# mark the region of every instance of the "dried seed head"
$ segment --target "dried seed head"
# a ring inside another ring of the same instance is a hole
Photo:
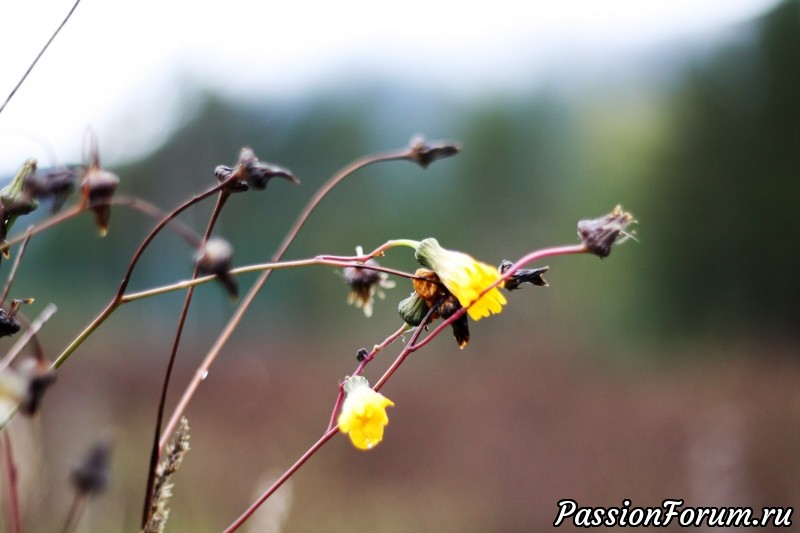
[[[50,369],[47,361],[33,358],[28,358],[19,364],[17,368],[17,373],[26,381],[26,390],[24,395],[20,400],[20,412],[25,415],[32,416],[38,412],[44,395],[51,385],[55,384],[56,378],[56,373]]]
[[[111,209],[109,204],[121,181],[117,175],[102,168],[100,164],[100,160],[96,140],[90,132],[87,137],[87,143],[89,144],[87,158],[89,162],[85,170],[81,185],[82,199],[83,205],[89,207],[93,210],[98,228],[101,236],[106,236],[110,220]]]
[[[19,321],[16,317],[21,303],[29,304],[34,302],[34,298],[25,298],[23,299],[16,299],[12,301],[8,311],[4,309],[0,309],[0,337],[9,336],[15,334],[20,330],[21,326]]]
[[[72,484],[79,493],[89,495],[95,495],[104,491],[108,485],[109,477],[109,466],[112,447],[110,440],[106,438],[101,440],[93,445],[81,463],[73,469],[71,476]]]
[[[583,220],[578,223],[578,235],[590,252],[602,258],[606,257],[610,254],[613,244],[626,240],[631,234],[624,232],[627,226],[636,222],[630,213],[623,211],[622,206],[618,205],[609,214],[595,219]]]
[[[410,143],[412,151],[412,160],[418,164],[423,168],[427,168],[434,161],[455,155],[460,152],[460,145],[450,142],[428,142],[421,136],[413,137]]]
[[[51,209],[52,213],[58,212],[61,208],[66,200],[74,191],[78,173],[76,168],[53,168],[47,170],[38,172],[32,175],[25,183],[26,191],[32,196],[41,200],[52,199],[53,203]]]
[[[20,331],[21,325],[18,319],[12,314],[4,309],[0,309],[0,337],[10,336]]]
[[[215,170],[215,175],[219,182],[231,180],[228,188],[228,192],[242,192],[250,189],[265,190],[270,179],[280,177],[298,185],[299,181],[288,169],[260,161],[250,147],[243,147],[236,166],[232,168],[224,165],[218,166]]]
[[[230,295],[233,299],[238,297],[238,284],[235,278],[230,274],[233,252],[233,247],[228,241],[220,237],[212,237],[207,241],[196,255],[195,260],[198,272],[205,275],[216,275],[218,280]]]
[[[350,287],[350,291],[347,298],[347,303],[362,309],[366,317],[371,317],[373,312],[373,305],[376,294],[381,299],[385,298],[384,289],[390,289],[396,286],[395,282],[389,279],[386,273],[360,266],[344,267],[343,273],[345,280]],[[378,266],[378,262],[372,259],[370,259],[363,264],[367,266]],[[356,248],[358,255],[363,255],[363,251],[360,246]]]
[[[547,266],[535,269],[519,269],[504,282],[504,288],[510,291],[518,289],[521,284],[526,283],[544,287],[548,286],[547,281],[543,279],[543,274],[549,270]],[[501,274],[505,274],[513,265],[509,260],[503,260],[498,269]]]

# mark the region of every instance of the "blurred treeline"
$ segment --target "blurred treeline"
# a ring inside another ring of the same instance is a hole
[[[183,120],[167,143],[146,158],[114,169],[123,177],[122,193],[145,197],[166,208],[213,184],[215,165],[234,163],[240,148],[250,144],[261,158],[288,167],[303,181],[299,188],[274,181],[266,192],[235,196],[217,229],[234,244],[237,265],[266,260],[313,191],[332,173],[359,156],[405,145],[415,133],[460,141],[464,153],[424,170],[399,162],[368,168],[346,182],[318,209],[288,257],[349,253],[359,244],[368,249],[392,238],[437,237],[445,246],[465,250],[489,262],[514,259],[537,247],[574,242],[576,220],[600,215],[619,203],[639,217],[638,244],[625,244],[601,265],[591,257],[553,261],[549,290],[513,298],[534,310],[519,322],[539,321],[540,329],[565,334],[577,320],[588,336],[608,339],[796,337],[800,286],[800,221],[795,208],[800,189],[800,1],[789,0],[759,19],[722,33],[719,39],[683,46],[675,43],[608,75],[570,75],[525,92],[483,94],[480,98],[456,99],[425,89],[423,80],[411,80],[404,86],[354,79],[297,99],[235,100],[187,86]],[[88,310],[74,315],[78,327],[107,300],[137,242],[154,223],[117,208],[108,239],[88,247],[85,222],[51,232],[29,253],[73,251],[61,266],[29,260],[28,265],[38,291],[62,300],[79,289]],[[329,270],[279,273],[245,330],[262,332],[263,323],[330,334],[341,328],[343,285]],[[188,276],[192,252],[176,238],[168,237],[147,256],[134,285],[144,287]],[[199,296],[216,302],[192,318],[207,327],[226,319],[229,309],[221,292],[211,287]],[[168,298],[137,311],[152,318],[176,316]],[[407,293],[402,287],[376,313],[395,323],[395,302]],[[186,220],[201,232],[211,204],[187,214]],[[411,258],[401,251],[386,259],[391,265],[412,270]],[[45,271],[48,287],[42,287],[39,268]]]

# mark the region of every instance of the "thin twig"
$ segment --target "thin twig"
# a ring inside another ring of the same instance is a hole
[[[89,494],[85,492],[76,491],[75,496],[69,510],[62,533],[69,533],[74,530],[78,523],[78,521],[85,508],[89,498]]]
[[[17,84],[0,107],[0,113],[1,113],[31,72],[49,46],[70,18],[80,2],[80,0],[76,0],[74,4],[66,16],[48,40],[44,46],[35,58]]]
[[[30,233],[23,241],[15,257],[1,296],[0,294],[0,308],[2,308],[9,293],[17,272],[20,263],[31,237]],[[32,226],[29,226],[29,231]]]
[[[224,533],[231,533],[235,531],[245,523],[256,510],[298,470],[304,465],[307,460],[311,457],[328,441],[339,431],[338,427],[334,427],[329,430],[316,442],[282,475],[241,515],[230,525],[224,531]]]
[[[325,260],[317,257],[309,259],[257,264],[234,268],[228,272],[232,277],[248,273],[312,266],[354,267],[372,270],[410,279],[418,279],[431,282],[426,278],[420,277],[410,273],[377,265],[364,265],[358,262]],[[199,285],[217,280],[217,274],[210,275],[193,278],[133,293],[124,294],[120,303],[126,303]]]
[[[22,521],[19,504],[18,474],[15,462],[14,461],[11,440],[7,431],[4,434],[3,446],[8,500],[8,513],[9,529],[10,533],[22,533]]]
[[[173,369],[181,339],[183,330],[194,291],[194,287],[189,287],[186,293],[184,303],[179,316],[178,324],[163,383],[158,408],[146,487],[142,523],[143,529],[150,520],[153,507],[151,503],[155,489],[156,475],[160,453],[159,445],[165,409],[167,395]],[[224,189],[218,193],[217,201],[210,217],[201,246],[207,242],[211,235],[220,214],[230,195],[228,191]],[[199,273],[199,265],[195,265],[192,277],[196,278]]]

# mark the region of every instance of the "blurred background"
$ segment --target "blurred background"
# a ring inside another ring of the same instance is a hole
[[[636,239],[616,248],[609,258],[566,257],[549,260],[548,287],[515,291],[501,315],[471,324],[472,342],[461,352],[447,332],[412,357],[382,391],[395,402],[384,443],[369,453],[358,452],[340,435],[321,450],[253,519],[249,531],[536,531],[552,526],[559,499],[572,498],[584,506],[659,505],[666,498],[683,498],[689,506],[796,506],[800,498],[800,269],[798,201],[800,184],[800,1],[607,2],[385,3],[245,2],[101,3],[85,0],[0,118],[0,176],[10,177],[27,157],[38,157],[41,166],[81,162],[85,128],[97,131],[104,164],[121,176],[120,194],[140,196],[168,209],[214,183],[214,166],[235,163],[240,147],[250,145],[262,159],[290,168],[303,181],[299,187],[274,180],[266,191],[234,196],[218,225],[218,233],[233,242],[237,266],[267,260],[306,201],[329,176],[359,156],[404,146],[414,134],[460,142],[463,153],[424,170],[403,162],[371,167],[347,179],[316,211],[286,257],[352,253],[358,244],[369,250],[389,239],[436,237],[442,244],[495,264],[545,246],[575,243],[576,221],[602,215],[619,203],[637,216]],[[339,272],[317,268],[276,272],[224,350],[188,411],[192,448],[176,478],[169,531],[220,531],[318,438],[327,423],[339,380],[354,369],[357,349],[376,345],[399,326],[396,306],[412,289],[403,281],[376,305],[372,319],[345,303],[347,288]],[[14,420],[10,432],[20,472],[24,519],[29,531],[59,530],[71,501],[69,471],[96,439],[111,432],[115,438],[111,487],[86,509],[79,531],[133,531],[138,527],[157,398],[183,297],[175,293],[124,306],[62,368],[39,417]],[[87,215],[32,239],[11,296],[37,298],[24,312],[33,317],[50,301],[60,308],[40,335],[47,353],[56,356],[109,301],[134,250],[155,222],[120,207],[113,214],[109,236],[101,240]],[[6,95],[72,4],[15,2],[0,7],[0,95]],[[235,308],[218,286],[207,284],[196,293],[170,395],[171,406]],[[136,291],[190,276],[193,250],[167,232],[145,254],[130,287]],[[415,269],[410,251],[396,249],[381,263],[405,270]],[[206,202],[181,218],[202,232],[212,206]],[[366,373],[374,382],[400,349],[383,351]]]

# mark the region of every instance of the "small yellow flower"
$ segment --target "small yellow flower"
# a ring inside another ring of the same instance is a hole
[[[383,439],[384,428],[388,423],[386,407],[395,405],[392,401],[370,388],[366,379],[360,376],[354,376],[346,379],[344,386],[346,397],[338,421],[338,427],[342,433],[348,434],[354,446],[362,450],[369,450],[379,443]]]
[[[488,287],[500,279],[501,275],[496,268],[476,260],[465,253],[443,249],[435,239],[429,238],[421,241],[416,250],[416,257],[419,263],[434,271],[444,285],[458,300],[462,307],[466,307],[471,318],[475,320],[500,312],[507,302],[505,298],[495,286],[479,299],[479,295]]]

